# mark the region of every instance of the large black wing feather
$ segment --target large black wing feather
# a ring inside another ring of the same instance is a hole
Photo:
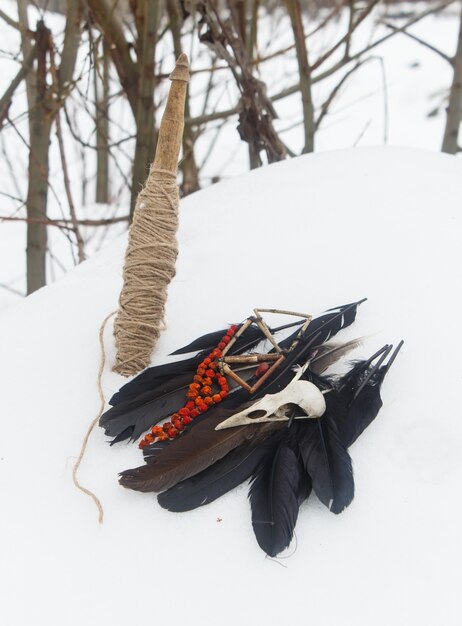
[[[309,490],[309,486],[305,472],[295,452],[288,446],[286,441],[282,441],[277,447],[268,453],[256,471],[253,478],[249,493],[252,512],[252,524],[257,541],[261,548],[270,556],[275,556],[285,549],[291,542],[298,515],[300,501],[306,497]]]
[[[150,491],[161,492],[201,472],[218,461],[236,448],[260,437],[268,436],[282,427],[281,423],[254,424],[241,426],[234,428],[219,430],[214,429],[224,419],[231,416],[234,412],[224,409],[217,410],[212,415],[195,426],[189,433],[174,440],[160,451],[153,462],[143,466],[121,472],[119,482],[124,486],[134,490],[146,492]]]
[[[121,387],[119,391],[112,396],[109,403],[112,407],[124,402],[134,401],[145,393],[151,391],[155,391],[157,387],[167,381],[187,374],[191,379],[194,374],[198,365],[201,361],[201,354],[188,359],[173,362],[151,367],[141,372],[138,376]]]
[[[332,512],[337,514],[343,511],[351,502],[354,496],[354,483],[351,459],[346,448],[341,440],[335,423],[329,414],[325,414],[322,418],[314,420],[308,420],[303,433],[299,439],[299,448],[306,472],[311,476],[314,491],[323,504],[329,508]]]
[[[267,454],[267,449],[263,446],[244,445],[230,452],[223,458],[198,474],[179,483],[158,496],[158,501],[163,508],[176,512],[188,511],[212,502],[249,478]]]
[[[185,394],[192,377],[187,374],[167,381],[154,390],[143,392],[136,400],[132,400],[118,404],[107,411],[101,416],[99,424],[104,428],[106,435],[117,438],[118,442],[122,440],[122,433],[126,433],[126,438],[136,439],[149,428],[168,416],[184,403]]]
[[[359,361],[338,381],[333,381],[333,390],[325,396],[328,411],[333,418],[337,426],[340,438],[346,447],[350,447],[376,417],[383,404],[380,393],[383,381],[391,365],[403,344],[401,341],[397,348],[391,357],[387,365],[383,365],[374,370],[380,363],[373,367],[371,359]]]

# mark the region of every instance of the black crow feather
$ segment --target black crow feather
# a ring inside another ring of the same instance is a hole
[[[343,511],[351,502],[354,496],[354,483],[351,459],[339,436],[335,423],[328,413],[316,420],[308,420],[299,439],[299,447],[304,466],[312,481],[313,490],[324,505],[337,514]]]
[[[275,556],[285,549],[291,542],[298,515],[300,502],[309,495],[310,487],[309,480],[297,455],[284,439],[275,449],[266,455],[254,474],[249,493],[252,512],[252,524],[257,541],[261,548],[270,556]]]
[[[107,435],[115,438],[111,445],[130,437],[134,440],[138,439],[142,433],[169,416],[184,405],[187,391],[194,374],[190,373],[166,380],[156,388],[142,393],[136,399],[120,403],[109,409],[101,416],[99,425],[104,428]],[[248,400],[249,394],[245,391],[240,389],[231,393],[228,399],[220,406],[233,408]],[[239,371],[241,377],[245,380],[252,375],[250,370]],[[229,385],[232,392],[235,384]],[[199,417],[193,424],[200,422]]]
[[[216,331],[202,336],[196,339],[186,346],[176,350],[172,355],[176,355],[185,354],[197,351],[209,351],[216,347],[218,343],[226,333],[228,329]],[[242,336],[237,338],[235,343],[228,354],[237,354],[247,350],[265,337],[260,328],[256,325],[251,325],[243,334]],[[283,330],[303,324],[303,320],[283,325],[273,329],[270,328],[270,332],[274,335]]]
[[[136,400],[132,400],[118,404],[107,411],[101,416],[99,424],[104,428],[106,435],[114,437],[120,442],[125,432],[126,438],[130,437],[136,439],[150,427],[166,418],[183,405],[186,392],[191,381],[191,374],[184,374],[166,381],[154,390],[143,392]],[[130,426],[133,430],[129,431]]]
[[[171,355],[179,355],[202,351],[211,350],[216,347],[218,343],[226,333],[228,329],[224,329],[208,333],[194,340],[189,344],[178,349],[171,353]]]
[[[130,401],[134,401],[143,394],[150,391],[156,390],[158,386],[173,378],[188,374],[191,379],[203,357],[204,356],[198,355],[188,359],[173,362],[151,367],[142,372],[132,380],[123,385],[119,391],[111,397],[109,404],[113,406]]]
[[[189,435],[180,437],[174,440],[160,452],[153,463],[122,472],[119,481],[123,486],[139,491],[153,491],[158,492],[168,489],[181,481],[197,474],[222,458],[232,450],[256,437],[266,437],[271,433],[283,427],[281,423],[272,423],[241,426],[217,431],[215,427],[222,421],[232,415],[235,411],[222,409],[202,421],[193,428]]]
[[[338,380],[327,379],[333,389],[325,395],[327,411],[332,417],[337,427],[340,438],[346,447],[350,447],[375,418],[383,404],[380,394],[381,386],[387,373],[403,344],[401,341],[385,366],[382,362],[382,358],[390,352],[392,346],[385,346],[369,359],[356,362],[346,374]],[[382,355],[382,357],[377,364],[373,366],[373,361]]]
[[[198,474],[179,483],[158,496],[158,501],[163,508],[176,512],[187,511],[212,502],[229,491],[248,479],[253,473],[267,453],[267,446],[262,445],[258,446],[244,444],[233,450],[224,457]]]
[[[299,342],[293,350],[287,354],[286,358],[276,372],[262,388],[253,397],[258,398],[268,393],[276,393],[282,390],[293,378],[293,369],[295,365],[301,365],[305,363],[313,352],[323,343],[343,329],[350,325],[355,319],[358,305],[365,300],[359,302],[341,306],[317,318],[313,319],[305,332],[300,338]]]

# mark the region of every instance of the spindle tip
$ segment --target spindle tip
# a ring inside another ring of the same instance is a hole
[[[177,80],[187,82],[189,82],[190,77],[189,68],[189,64],[187,55],[185,53],[181,53],[176,62],[176,65],[174,69],[169,78],[172,80]]]

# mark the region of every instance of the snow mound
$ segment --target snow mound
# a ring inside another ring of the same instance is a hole
[[[462,509],[457,497],[462,479],[462,424],[458,400],[462,392],[460,315],[461,299],[462,163],[453,157],[405,149],[359,149],[308,156],[274,165],[206,189],[182,201],[177,274],[170,288],[166,327],[152,362],[162,362],[166,354],[199,334],[244,319],[255,306],[284,308],[314,313],[367,296],[354,325],[341,337],[368,336],[359,352],[366,355],[385,343],[405,338],[405,346],[383,386],[383,412],[351,449],[356,477],[356,498],[341,516],[333,516],[313,496],[301,509],[290,559],[267,560],[253,537],[246,486],[191,514],[174,514],[160,509],[154,496],[123,490],[117,483],[117,471],[141,464],[137,446],[118,445],[110,449],[100,428],[94,433],[80,472],[81,481],[99,495],[105,509],[105,523],[98,527],[95,505],[72,486],[71,470],[87,426],[99,409],[96,379],[99,362],[98,332],[102,319],[118,305],[125,239],[0,316],[1,382],[0,484],[3,510],[0,520],[0,623],[4,626],[167,624],[274,625],[305,622],[319,626],[460,625],[458,598],[462,553],[459,522]],[[109,370],[115,358],[110,326],[105,334],[108,362],[103,376],[107,398],[126,381]]]

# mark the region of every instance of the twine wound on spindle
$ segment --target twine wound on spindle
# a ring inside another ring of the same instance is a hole
[[[184,108],[189,71],[188,59],[183,53],[177,60],[175,69],[170,77],[172,82],[164,115],[160,126],[155,160],[144,187],[138,196],[129,235],[123,274],[124,282],[119,301],[119,309],[114,325],[114,334],[117,351],[114,371],[124,376],[130,376],[137,373],[149,365],[152,352],[162,330],[168,286],[175,273],[175,263],[178,252],[176,237],[178,225],[178,209],[179,199],[176,181],[176,171],[184,124]]]

